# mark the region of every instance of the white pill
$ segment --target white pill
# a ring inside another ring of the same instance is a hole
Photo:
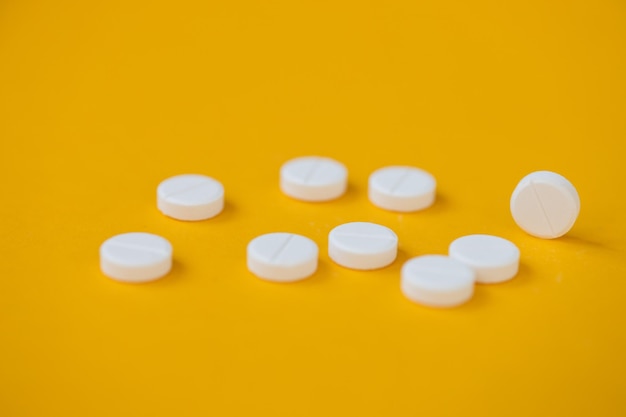
[[[282,282],[297,281],[309,277],[316,271],[318,263],[318,245],[310,239],[300,235],[289,233],[271,233],[256,237],[247,245],[247,265],[249,270],[258,277],[269,281]]]
[[[560,237],[569,231],[577,219],[580,209],[580,201],[579,196],[575,188],[567,179],[560,175],[549,171],[538,171],[525,176],[519,183],[512,194],[510,205],[512,215],[518,226],[528,233],[534,236],[548,239]]]
[[[408,299],[420,304],[433,307],[451,307],[459,305],[467,301],[472,297],[474,290],[475,274],[473,270],[464,264],[446,256],[440,255],[426,255],[410,259],[403,266],[401,272],[401,290]]]
[[[517,274],[519,267],[520,252],[516,245],[505,239],[496,236],[476,234],[477,235],[470,235],[459,238],[452,242],[449,247],[449,253],[450,257],[471,267],[476,273],[476,281],[480,283],[497,283],[509,280]]]
[[[392,166],[383,168],[377,170],[370,175],[369,180],[368,194],[371,202],[378,207],[388,210],[400,212],[410,212],[424,209],[432,205],[435,199],[436,182],[434,177],[427,172],[417,168],[405,166]]]
[[[105,241],[100,248],[100,263],[102,272],[109,277],[118,281],[136,283],[152,281],[165,275],[170,271],[172,264],[172,246],[167,240],[157,235],[146,233],[128,233],[115,236]]]
[[[224,188],[220,182],[207,176],[194,174],[186,174],[172,177],[161,182],[157,188],[157,205],[159,210],[164,214],[168,216],[179,220],[192,221],[203,220],[216,216],[223,210],[224,204]]]
[[[310,156],[293,159],[283,164],[280,170],[280,189],[287,195],[295,199],[312,202],[326,201],[338,198],[345,193],[347,186],[347,170],[344,165],[330,158]]]
[[[370,270],[384,267],[392,263],[397,255],[398,237],[391,229],[377,224],[365,222],[353,222],[340,225],[331,230],[329,234],[328,250],[329,256],[333,261],[342,266],[353,269],[362,270]]]

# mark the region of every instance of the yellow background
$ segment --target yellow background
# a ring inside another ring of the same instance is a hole
[[[194,1],[64,1],[2,0],[0,14],[0,416],[626,416],[626,201],[625,192],[626,84],[626,5],[622,0],[552,1]],[[399,293],[399,271],[404,260],[420,254],[445,253],[451,240],[468,233],[491,233],[510,239],[522,249],[521,273],[507,284],[477,286],[474,299],[460,308],[440,311],[412,304]],[[551,241],[530,237],[515,226],[507,206],[511,192],[523,175],[543,168],[568,176],[580,193],[582,208],[578,222],[566,237]],[[154,232],[172,241],[176,263],[168,278],[146,285],[122,285],[101,275],[98,264],[98,246],[111,235],[132,231]],[[252,276],[245,267],[245,246],[252,237],[271,231],[291,231],[311,237],[320,245],[320,270],[309,280],[287,285],[266,283]],[[374,272],[354,272],[332,264],[327,255],[327,232],[340,223],[360,220],[390,226],[400,237],[400,254],[393,266]],[[432,172],[438,180],[438,203],[423,212],[401,215],[377,209],[367,201],[367,175],[388,164],[411,164]],[[179,173],[202,173],[222,180],[228,197],[225,212],[210,221],[187,223],[165,218],[155,208],[155,189],[160,180]],[[278,190],[278,168],[289,158],[308,154],[332,156],[348,166],[350,178],[349,192],[337,201],[313,205],[288,199]]]

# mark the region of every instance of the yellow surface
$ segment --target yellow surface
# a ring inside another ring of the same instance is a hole
[[[624,195],[626,119],[626,4],[621,0],[554,1],[258,2],[50,1],[6,0],[0,2],[0,416],[626,416],[626,199]],[[474,299],[458,309],[438,311],[411,304],[398,291],[401,263],[417,254],[444,253],[452,239],[468,233],[489,233],[509,238],[522,249],[522,272],[508,284],[477,287]],[[577,187],[583,203],[580,218],[568,236],[551,242],[530,237],[517,228],[508,211],[508,198],[520,177],[541,168],[566,175]],[[175,248],[175,266],[168,278],[146,285],[124,285],[105,278],[98,269],[98,246],[111,235],[130,231],[148,231],[167,237]],[[291,231],[312,237],[320,246],[320,267],[315,277],[287,286],[262,282],[245,270],[245,246],[252,237],[270,231]],[[400,237],[400,256],[392,266],[375,272],[354,272],[332,264],[327,255],[326,233],[336,225],[357,219],[391,226]],[[388,164],[413,164],[434,173],[438,181],[439,198],[433,209],[401,216],[375,208],[366,199],[368,173]],[[165,218],[155,207],[155,188],[163,178],[185,172],[205,173],[224,182],[228,202],[224,213],[209,222],[185,223]],[[347,164],[350,174],[349,193],[331,204],[306,204],[289,199],[278,191],[278,168],[286,159],[307,154],[328,155]]]

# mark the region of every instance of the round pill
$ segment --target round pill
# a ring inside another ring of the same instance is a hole
[[[100,248],[100,264],[102,272],[107,276],[118,281],[134,283],[148,282],[159,278],[165,275],[170,271],[172,264],[172,246],[167,240],[157,235],[146,233],[127,233],[114,236],[104,242]]]
[[[307,237],[290,233],[269,233],[255,238],[247,245],[247,265],[249,270],[258,277],[269,281],[282,282],[288,282],[297,281],[309,277],[316,271],[318,263],[318,247],[316,243]]]
[[[330,158],[310,156],[293,159],[283,164],[280,170],[280,189],[287,195],[296,199],[311,202],[315,202],[326,201],[338,198],[345,193],[347,186],[347,170],[344,165]]]
[[[519,267],[520,252],[516,245],[505,239],[496,236],[476,234],[477,235],[470,235],[459,238],[452,242],[449,247],[449,256],[454,259],[467,265],[473,269],[476,273],[476,281],[480,283],[497,283],[509,280],[517,274]]]
[[[459,305],[467,301],[472,297],[474,290],[475,273],[472,269],[462,263],[443,255],[425,255],[410,259],[403,266],[401,272],[401,289],[404,295],[410,300],[423,305],[434,307],[451,307]]]
[[[340,225],[331,230],[329,234],[328,251],[330,258],[339,265],[356,270],[370,270],[384,267],[392,263],[397,255],[398,237],[391,229],[377,224],[365,222],[353,222]]]
[[[224,189],[221,183],[214,179],[207,176],[194,174],[186,174],[172,177],[161,182],[157,188],[157,207],[165,215],[179,220],[192,221],[204,220],[218,215],[223,209],[224,205]]]
[[[383,168],[377,170],[370,175],[369,180],[368,194],[371,202],[378,207],[388,210],[400,212],[412,212],[427,208],[432,205],[435,199],[436,182],[433,176],[427,172],[417,168],[405,166],[392,166]]]
[[[580,199],[575,187],[564,177],[556,173],[548,171],[538,171],[525,176],[519,183],[512,194],[510,204],[511,212],[514,220],[521,229],[534,236],[548,239],[560,237],[568,232],[574,224],[580,211]]]

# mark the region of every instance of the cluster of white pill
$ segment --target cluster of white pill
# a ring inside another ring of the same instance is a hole
[[[172,268],[172,246],[165,238],[149,233],[127,233],[114,236],[103,243],[100,248],[100,261],[101,269],[105,275],[119,281],[137,283],[153,281],[166,275]],[[224,209],[224,188],[220,182],[205,175],[187,174],[172,177],[161,182],[157,188],[157,207],[165,215],[178,220],[191,221],[197,221],[211,218],[217,215]]]
[[[474,283],[497,283],[506,281],[514,277],[518,273],[520,253],[518,248],[508,240],[494,236],[477,234],[465,236],[457,239],[449,245],[449,256],[437,255],[428,255],[416,257],[406,262],[402,268],[401,288],[406,297],[418,303],[436,307],[449,307],[459,305],[470,299],[473,294]]]
[[[499,283],[513,278],[519,270],[520,251],[513,243],[500,237],[477,234],[458,238],[449,245],[448,255],[423,255],[412,258],[402,266],[400,283],[401,293],[414,302],[433,307],[450,307],[464,303],[472,297],[475,283]],[[554,238],[564,235],[573,225],[581,208],[577,191],[568,180],[554,172],[538,171],[523,178],[515,189],[511,198],[511,212],[516,223],[529,234],[543,238]],[[136,283],[155,280],[167,274],[172,266],[172,246],[165,238],[147,233],[128,233],[115,236],[105,241],[100,248],[100,264],[104,274],[119,281]],[[292,233],[281,232],[261,235],[250,241],[247,247],[247,267],[256,277],[275,282],[292,282],[311,277],[318,268],[319,246],[310,238]],[[351,222],[335,226],[328,235],[328,257],[338,265],[355,270],[373,270],[386,267],[396,261],[399,237],[389,227],[367,222]],[[392,166],[375,170],[368,179],[368,196],[371,203],[385,210],[406,213],[427,209],[435,202],[436,182],[432,175],[416,167]],[[164,215],[178,220],[195,221],[209,219],[219,214],[224,208],[224,188],[220,182],[204,175],[186,174],[164,180],[157,186],[157,207]],[[286,162],[280,169],[280,189],[288,196],[306,202],[330,201],[340,197],[347,191],[348,171],[340,162],[324,157],[301,157]]]

